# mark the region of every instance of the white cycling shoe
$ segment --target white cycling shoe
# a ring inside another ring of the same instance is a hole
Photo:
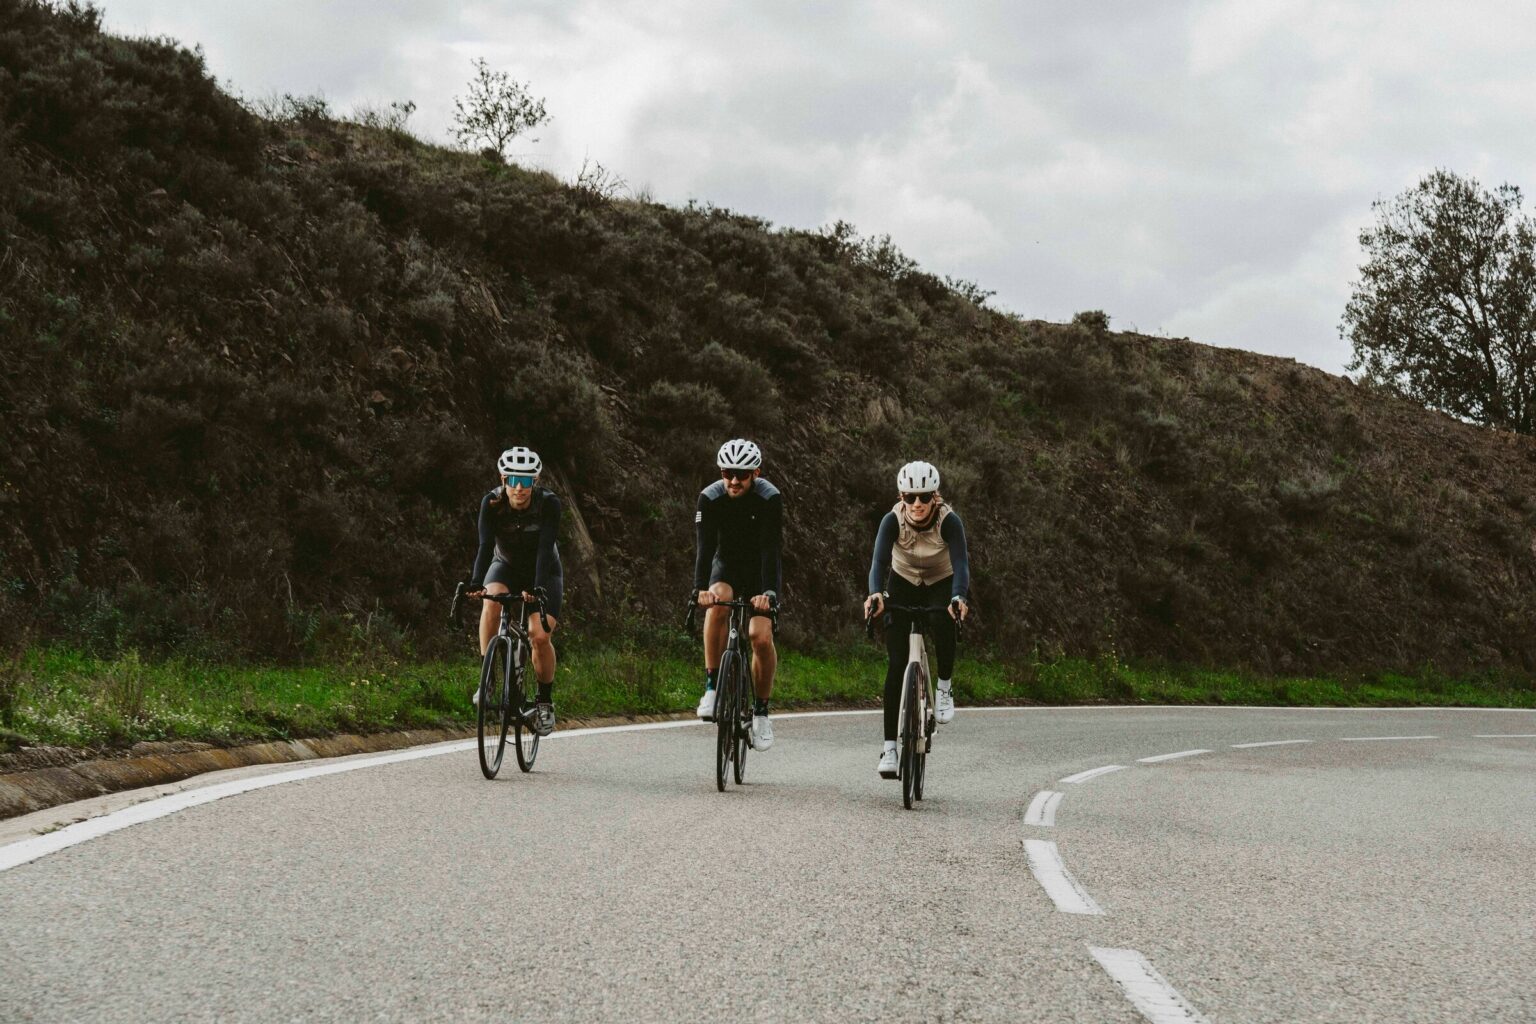
[[[953,720],[955,713],[955,705],[952,691],[940,689],[936,691],[935,712],[935,718],[939,724],[947,724]]]
[[[773,732],[770,720],[767,715],[754,715],[750,732],[751,749],[762,752],[770,749],[774,740]]]
[[[896,779],[898,775],[898,754],[895,744],[891,744],[883,749],[879,762],[877,770],[880,776],[887,779]]]
[[[717,691],[712,688],[706,690],[699,702],[696,713],[698,718],[705,721],[713,721]]]

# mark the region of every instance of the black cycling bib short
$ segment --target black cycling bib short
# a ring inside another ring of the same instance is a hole
[[[562,503],[557,495],[545,488],[536,488],[527,509],[513,510],[503,488],[498,487],[487,493],[482,500],[479,518],[479,546],[470,581],[474,588],[486,583],[501,583],[514,593],[530,591],[537,585],[546,591],[545,612],[551,616],[559,617],[563,595],[563,570],[557,542]]]

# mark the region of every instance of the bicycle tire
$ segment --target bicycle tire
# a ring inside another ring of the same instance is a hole
[[[717,791],[725,792],[728,775],[728,767],[734,758],[735,750],[735,733],[738,726],[735,681],[737,656],[734,651],[728,650],[723,655],[717,675],[717,688],[715,718],[717,726],[716,759],[716,775]]]
[[[488,781],[496,778],[503,760],[509,719],[505,681],[506,646],[502,638],[492,639],[483,660],[477,715],[477,749],[482,773]]]
[[[923,683],[921,668],[913,664],[908,668],[904,681],[903,714],[900,731],[900,772],[904,808],[911,809],[918,790],[918,774],[920,770],[920,756],[919,748],[923,741],[919,712],[919,688]]]
[[[738,707],[736,739],[733,755],[733,772],[735,784],[740,785],[744,784],[747,753],[751,746],[750,735],[753,713],[752,696],[756,694],[751,684],[750,672],[744,658],[736,659],[738,677],[736,689],[738,695]]]
[[[510,705],[514,732],[514,743],[519,769],[526,774],[531,771],[538,753],[540,737],[527,716],[529,704],[526,698],[526,681],[529,662],[530,650],[525,643],[519,642],[520,655],[514,671],[509,670],[509,689],[511,693]]]

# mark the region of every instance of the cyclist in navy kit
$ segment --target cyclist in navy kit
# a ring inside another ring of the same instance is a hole
[[[563,594],[563,570],[557,542],[562,503],[554,493],[536,485],[543,466],[538,455],[524,446],[505,450],[496,463],[502,483],[483,497],[479,515],[479,548],[465,592],[467,597],[518,592],[528,601],[535,586],[545,590],[544,608],[551,632],[557,628]],[[532,651],[532,662],[538,688],[532,726],[539,735],[548,735],[555,727],[552,691],[557,655],[537,613],[529,607],[527,625]],[[482,656],[498,629],[501,609],[495,602],[483,602],[480,623],[480,647]]]
[[[876,537],[868,580],[869,595],[864,605],[866,617],[883,614],[886,602],[915,607],[947,608],[948,619],[938,618],[931,633],[937,664],[936,721],[942,725],[952,721],[955,711],[952,689],[957,623],[967,618],[970,580],[967,541],[961,520],[939,493],[939,470],[925,462],[911,462],[901,468],[897,479],[900,501],[883,518]],[[897,736],[902,677],[909,657],[908,638],[912,615],[892,610],[886,618],[888,661],[884,687],[884,744],[877,770],[882,777],[895,779],[898,774]]]
[[[782,586],[782,498],[777,488],[761,476],[762,453],[755,443],[740,438],[722,444],[716,459],[722,478],[700,492],[696,514],[697,549],[694,586],[698,605],[707,609],[703,633],[707,687],[697,709],[698,718],[709,720],[714,716],[716,676],[728,637],[729,609],[711,607],[717,602],[748,596],[754,609],[765,612],[776,607]],[[747,632],[753,649],[752,668],[755,696],[750,737],[753,750],[767,751],[773,744],[769,707],[777,660],[771,619],[752,616]]]

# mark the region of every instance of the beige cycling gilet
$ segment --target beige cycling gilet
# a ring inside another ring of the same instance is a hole
[[[941,536],[942,521],[952,512],[947,503],[941,503],[924,529],[919,530],[909,525],[904,504],[898,501],[893,510],[898,526],[898,535],[892,547],[892,569],[909,582],[919,585],[931,585],[954,574],[948,546]]]

